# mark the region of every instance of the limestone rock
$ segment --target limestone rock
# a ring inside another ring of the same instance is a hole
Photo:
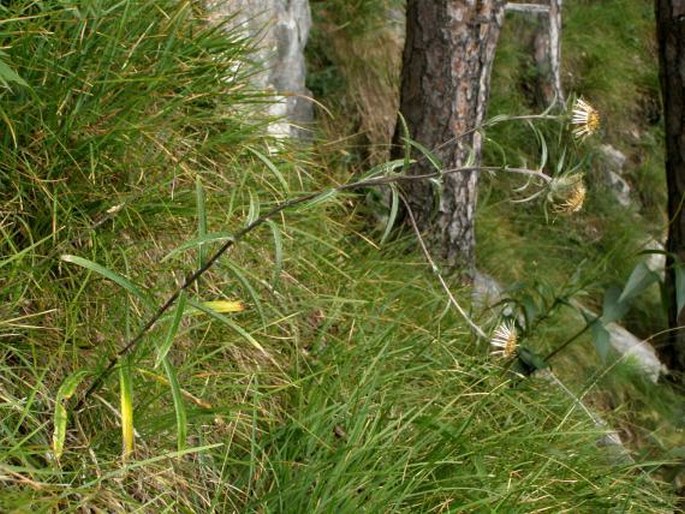
[[[268,108],[267,115],[279,119],[269,126],[269,132],[276,137],[289,137],[305,135],[301,127],[313,119],[313,107],[310,94],[305,85],[305,67],[304,50],[311,25],[311,15],[308,0],[207,0],[207,5],[210,12],[210,20],[216,22],[227,22],[226,27],[230,30],[236,30],[255,41],[257,49],[253,58],[256,63],[263,63],[263,69],[253,76],[253,86],[264,91],[273,93],[273,101]]]

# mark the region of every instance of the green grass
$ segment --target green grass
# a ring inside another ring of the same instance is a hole
[[[343,193],[288,209],[249,234],[190,287],[88,398],[84,391],[177,287],[233,234],[278,203],[349,181],[352,170],[365,159],[336,137],[320,140],[310,149],[286,147],[270,155],[261,112],[267,99],[249,88],[250,43],[207,26],[204,13],[189,2],[130,0],[114,4],[95,1],[76,3],[14,2],[3,10],[7,60],[29,87],[13,83],[1,90],[2,138],[0,289],[5,300],[0,308],[0,509],[4,512],[515,512],[671,512],[673,499],[656,471],[663,454],[646,452],[636,464],[620,464],[609,449],[595,445],[602,433],[568,396],[541,379],[515,380],[504,364],[488,357],[487,342],[474,337],[407,234],[381,246],[382,231],[371,230],[357,194]],[[560,267],[558,275],[543,276],[551,283],[585,259],[585,283],[613,269],[606,261],[629,246],[618,233],[605,238],[603,247],[580,245],[568,263],[568,240],[586,241],[585,223],[544,225],[538,211],[527,205],[512,219],[510,205],[494,191],[482,204],[481,260],[507,280],[525,279],[537,254],[539,272]],[[132,406],[135,450],[122,458],[122,426],[127,406]],[[589,373],[576,386],[599,394],[617,377]],[[214,300],[242,300],[246,310],[220,315],[202,304]],[[632,411],[648,401],[653,389],[622,386]],[[470,305],[470,288],[450,283],[459,303]],[[497,316],[473,312],[486,331],[495,327]],[[597,211],[586,215],[619,220],[619,213]],[[548,239],[555,234],[543,256],[533,246]],[[338,2],[337,22],[349,14]],[[531,345],[552,331],[532,335]],[[54,436],[63,447],[56,459]]]

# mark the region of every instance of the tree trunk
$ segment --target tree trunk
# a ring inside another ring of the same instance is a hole
[[[407,31],[403,60],[400,100],[400,110],[408,125],[411,138],[436,153],[444,170],[464,166],[470,158],[479,164],[481,152],[481,138],[478,132],[468,133],[483,122],[489,89],[490,73],[503,16],[504,2],[497,0],[407,0]],[[474,218],[477,189],[477,172],[462,172],[445,176],[436,202],[433,187],[425,181],[409,182],[405,189],[413,213],[433,252],[451,268],[459,268],[469,274],[474,270]],[[422,159],[409,170],[412,175],[435,172],[427,159]],[[402,155],[400,143],[402,124],[398,123],[395,136],[395,157]]]
[[[683,204],[685,195],[685,0],[656,0],[657,35],[659,48],[660,77],[664,108],[666,143],[666,174],[668,190],[668,219],[670,220],[667,247],[668,255],[666,269],[666,290],[668,298],[669,325],[673,330],[667,344],[658,349],[662,360],[672,372],[682,375],[685,370],[685,330],[676,328],[685,326],[685,313],[679,313],[677,304],[675,266],[685,266],[685,209]]]

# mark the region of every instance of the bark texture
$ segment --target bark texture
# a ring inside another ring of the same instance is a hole
[[[463,136],[483,122],[489,90],[490,73],[503,16],[504,2],[495,0],[407,0],[407,27],[400,95],[400,110],[408,125],[411,139],[436,152],[445,170],[463,166],[471,159],[480,162],[481,138],[477,131]],[[457,267],[470,274],[474,265],[474,218],[477,189],[477,172],[464,172],[445,176],[439,194],[426,181],[413,181],[405,189],[411,208],[433,252],[451,268]],[[435,171],[425,158],[411,167],[411,174],[421,174]],[[394,141],[400,143],[401,126],[399,122]],[[395,151],[398,156],[403,152],[398,143]]]
[[[674,266],[685,264],[685,172],[685,0],[656,0],[657,35],[659,48],[660,77],[664,108],[666,143],[666,174],[668,190],[668,217],[670,221],[667,245],[668,256],[666,266],[666,287],[669,303],[669,323],[672,328],[685,327],[685,312],[678,312]],[[670,370],[679,374],[682,378],[685,371],[685,328],[671,331],[670,340],[658,349],[662,360]]]

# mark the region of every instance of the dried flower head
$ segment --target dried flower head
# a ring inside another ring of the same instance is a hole
[[[597,132],[600,128],[601,120],[599,112],[588,103],[581,98],[578,98],[573,107],[571,124],[576,126],[572,131],[575,138],[582,139]]]
[[[584,204],[587,192],[582,173],[573,173],[555,178],[550,182],[548,200],[553,203],[555,212],[562,214],[572,214],[581,210]]]
[[[501,356],[505,358],[509,358],[515,355],[518,345],[518,337],[516,328],[513,322],[504,322],[499,325],[492,336],[491,345],[493,348],[490,355],[497,356]]]

